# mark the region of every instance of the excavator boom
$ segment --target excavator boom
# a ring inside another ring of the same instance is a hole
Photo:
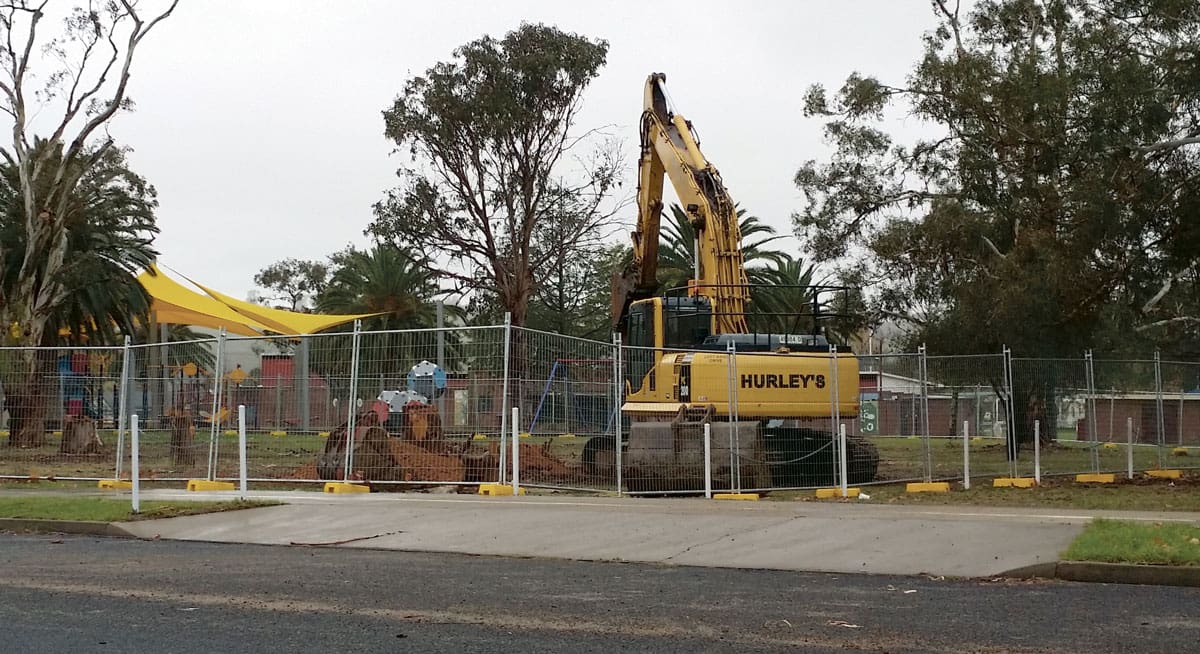
[[[644,105],[640,126],[640,144],[637,228],[632,234],[634,256],[631,266],[613,279],[613,316],[615,325],[622,323],[632,302],[654,296],[658,292],[657,269],[664,177],[669,178],[697,236],[697,269],[691,285],[691,293],[709,299],[713,310],[712,332],[718,334],[748,333],[745,313],[748,291],[741,250],[741,238],[736,207],[717,170],[703,155],[691,124],[680,115],[671,111],[665,93],[665,75],[656,73],[649,76],[645,84]]]

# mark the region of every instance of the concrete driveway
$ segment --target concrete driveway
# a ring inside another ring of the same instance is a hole
[[[126,524],[125,529],[137,537],[284,545],[294,544],[601,561],[629,561],[699,566],[812,571],[981,577],[1055,560],[1085,524],[1095,516],[1196,521],[1200,515],[1091,511],[876,505],[859,503],[767,502],[722,502],[691,499],[605,498],[549,496],[503,497],[413,494],[333,495],[257,492],[251,496],[288,502],[282,506]],[[143,494],[149,499],[196,499],[201,494],[157,490]],[[228,497],[228,493],[203,493],[204,498]]]

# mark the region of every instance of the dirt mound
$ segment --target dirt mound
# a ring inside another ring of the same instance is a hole
[[[418,445],[393,438],[388,443],[391,460],[399,464],[401,481],[460,482],[466,480],[466,468],[460,457],[433,452]]]

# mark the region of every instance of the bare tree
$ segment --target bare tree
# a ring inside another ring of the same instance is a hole
[[[45,40],[42,30],[48,0],[34,3],[22,0],[0,4],[0,109],[12,119],[12,143],[0,149],[0,155],[18,171],[26,243],[17,274],[11,286],[0,283],[0,316],[6,326],[16,322],[19,343],[40,346],[49,315],[68,298],[58,275],[63,264],[71,228],[64,221],[71,191],[83,175],[114,143],[106,133],[99,147],[89,147],[89,140],[108,123],[119,110],[132,108],[127,90],[134,53],[150,31],[173,12],[178,0],[173,0],[163,12],[144,18],[134,0],[95,2],[71,10],[60,33]],[[35,115],[41,123],[48,107],[61,111],[50,133],[40,140],[66,145],[60,157],[53,156],[55,148],[37,147],[32,125]],[[0,271],[12,265],[13,252],[0,243]],[[35,71],[35,66],[45,64],[45,70]]]
[[[174,11],[178,0],[172,0],[162,11],[144,16],[135,0],[93,1],[66,11],[60,30],[46,29],[49,1],[14,0],[0,3],[0,108],[12,122],[12,141],[0,146],[0,155],[16,175],[3,177],[8,196],[15,199],[2,215],[4,231],[14,236],[0,241],[0,323],[4,340],[23,346],[43,346],[57,335],[48,327],[78,293],[68,255],[78,232],[89,228],[94,217],[73,209],[81,183],[116,147],[105,128],[118,111],[133,108],[127,93],[134,55],[147,35]],[[36,447],[44,442],[43,416],[48,402],[38,390],[40,374],[51,366],[47,356],[24,350],[24,378],[8,384],[5,402],[16,423],[9,444]]]

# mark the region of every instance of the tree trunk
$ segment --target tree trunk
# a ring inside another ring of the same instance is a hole
[[[64,420],[62,441],[59,450],[60,454],[99,454],[103,445],[97,433],[95,421],[85,416],[69,416]]]
[[[25,378],[17,380],[9,386],[6,402],[10,417],[10,434],[8,444],[13,447],[31,448],[44,446],[48,441],[44,422],[49,414],[53,398],[57,396],[57,383],[53,376],[54,350],[30,350],[25,357]]]
[[[194,442],[195,430],[191,416],[174,416],[170,418],[171,428],[171,437],[169,449],[173,466],[190,466],[195,464],[195,451]]]

